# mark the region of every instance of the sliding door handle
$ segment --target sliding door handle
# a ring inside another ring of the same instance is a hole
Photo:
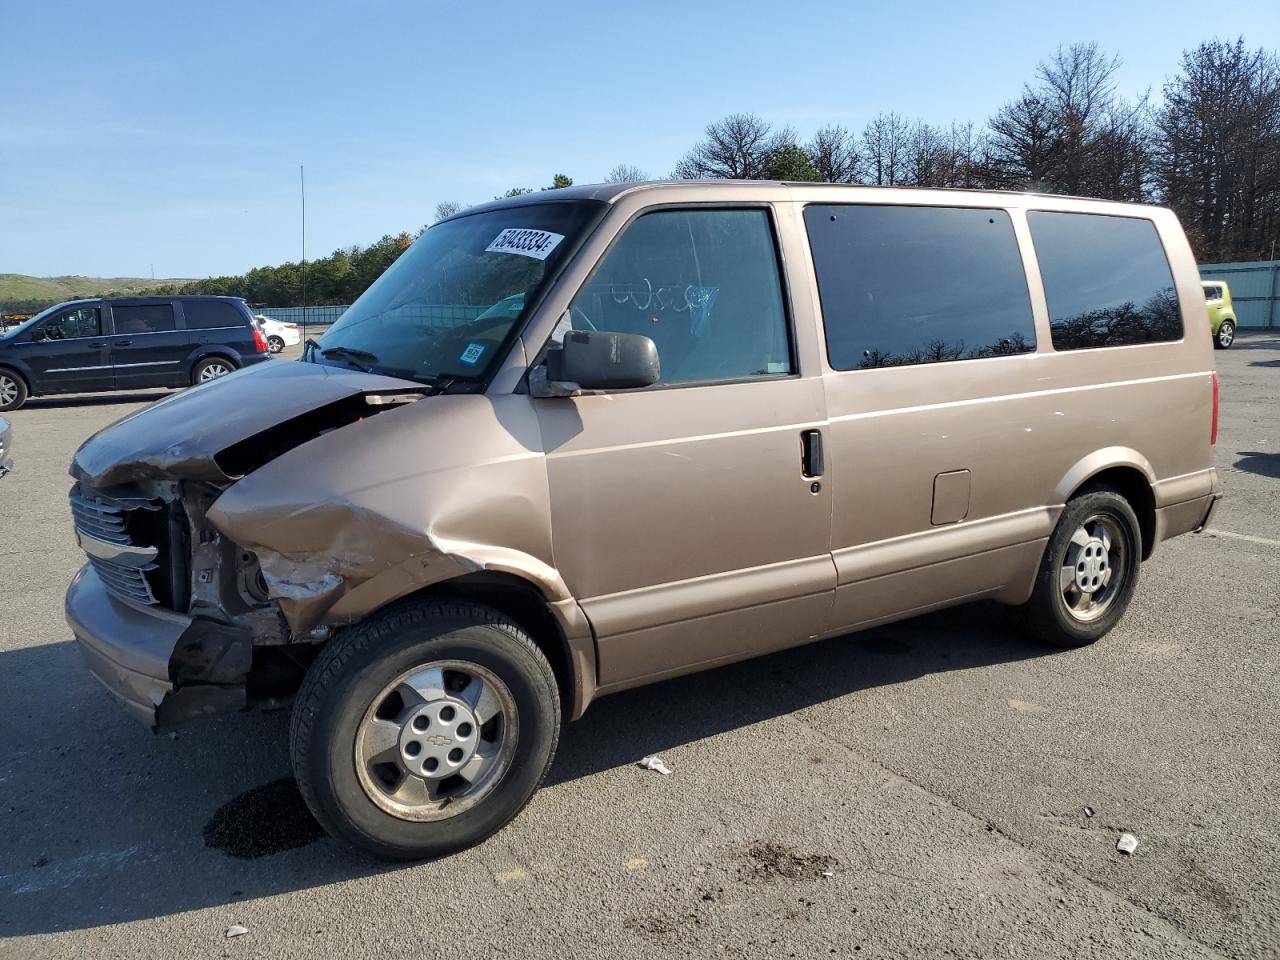
[[[801,432],[802,446],[802,475],[806,478],[815,478],[823,476],[825,472],[825,463],[822,434],[817,428]]]

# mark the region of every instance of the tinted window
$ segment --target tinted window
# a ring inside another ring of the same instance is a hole
[[[663,384],[790,374],[792,369],[786,319],[772,229],[766,210],[667,210],[644,215],[629,226],[573,301],[571,312],[573,328],[638,334],[650,337],[658,347]]]
[[[49,339],[58,340],[101,336],[100,309],[95,307],[82,307],[70,311],[48,321],[42,327],[43,334]]]
[[[184,301],[183,306],[187,329],[192,330],[213,328],[246,327],[247,321],[243,313],[230,303],[215,301]]]
[[[1032,211],[1027,215],[1048,301],[1053,345],[1058,351],[1181,339],[1183,328],[1173,278],[1153,222],[1146,219],[1085,214]]]
[[[1003,210],[865,205],[814,205],[804,211],[819,285],[829,362],[834,369],[845,370],[979,358],[1028,352],[1035,349],[1034,326],[1024,271],[1011,220]]]
[[[112,306],[112,310],[116,334],[135,334],[173,331],[176,327],[172,305],[166,304],[123,305]]]
[[[1222,299],[1222,288],[1215,286],[1204,287],[1206,299],[1208,301],[1214,301]]]

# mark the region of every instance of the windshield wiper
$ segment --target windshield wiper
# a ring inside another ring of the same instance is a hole
[[[376,355],[367,351],[341,346],[336,346],[328,348],[319,348],[318,352],[323,358],[333,357],[339,360],[346,360],[367,373],[373,372],[373,367],[368,365],[376,363],[378,359]]]

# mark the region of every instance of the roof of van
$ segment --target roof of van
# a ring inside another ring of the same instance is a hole
[[[877,186],[861,184],[729,179],[676,179],[632,182],[587,184],[555,189],[540,190],[532,193],[500,198],[467,208],[453,216],[461,216],[490,209],[567,200],[591,200],[610,203],[629,193],[672,188],[692,190],[721,189],[772,191],[782,188],[819,189],[825,191],[856,191],[865,193],[906,191],[944,195],[953,195],[957,193],[1026,198],[1041,197],[1056,201],[1073,200],[1104,204],[1121,204],[1149,207],[1154,205],[1097,198],[1014,190],[967,188],[914,187],[905,185]]]

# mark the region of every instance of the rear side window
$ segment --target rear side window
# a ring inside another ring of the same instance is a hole
[[[1213,286],[1204,287],[1206,299],[1208,301],[1214,301],[1221,300],[1223,296],[1222,289],[1221,287]]]
[[[119,305],[111,307],[116,334],[138,334],[164,332],[176,329],[176,325],[172,305],[166,304]]]
[[[1179,340],[1184,333],[1172,274],[1154,224],[1148,219],[1090,214],[1030,211],[1028,219],[1047,297],[1053,346],[1057,351]]]
[[[195,330],[216,328],[247,327],[246,317],[233,304],[219,301],[184,301],[183,306],[187,330]]]
[[[631,224],[606,256],[597,271],[574,299],[571,310],[572,328],[638,334],[652,338],[658,349],[662,383],[668,384],[788,375],[793,369],[774,238],[768,212],[755,209],[728,210],[670,210],[644,214]]]
[[[1004,210],[876,205],[812,205],[804,213],[819,286],[829,363],[837,371],[1003,356],[1033,351],[1036,344],[1033,319],[1024,270],[1011,220]]]

